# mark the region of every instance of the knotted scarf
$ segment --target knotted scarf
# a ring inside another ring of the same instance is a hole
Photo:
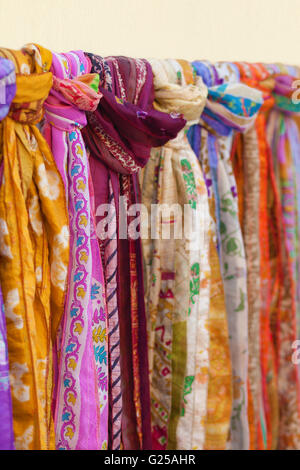
[[[183,120],[152,110],[153,95],[151,66],[145,61],[119,57],[109,57],[105,59],[89,54],[92,65],[92,71],[98,73],[100,77],[99,91],[103,94],[99,107],[94,113],[88,113],[88,125],[84,131],[84,137],[90,152],[91,171],[95,194],[96,213],[102,252],[106,268],[106,293],[108,304],[108,333],[110,372],[110,407],[111,429],[110,448],[119,449],[121,437],[125,449],[151,448],[148,366],[141,249],[140,239],[133,236],[127,236],[127,229],[133,218],[128,212],[133,204],[139,202],[139,193],[137,173],[148,161],[151,147],[162,145],[177,134],[183,125]],[[101,206],[108,203],[106,221],[109,228],[106,232]],[[123,198],[119,204],[119,196]]]
[[[7,339],[6,324],[2,291],[0,286],[0,414],[1,418],[0,423],[0,450],[14,450],[13,422],[12,413],[12,406],[11,393],[9,379],[9,371],[8,352]],[[15,68],[12,62],[6,59],[0,58],[0,121],[5,118],[5,117],[9,111],[10,104],[16,93],[16,81]],[[3,171],[3,165],[1,165],[1,175]],[[2,183],[2,175],[1,177],[1,185]],[[1,244],[4,242],[2,239]]]
[[[0,192],[0,226],[2,241],[0,249],[0,277],[5,307],[13,409],[13,420],[15,443],[16,449],[54,449],[53,421],[51,414],[52,370],[52,349],[63,312],[69,252],[68,218],[64,194],[64,186],[49,147],[36,126],[43,116],[43,105],[52,85],[52,75],[49,71],[52,59],[51,53],[39,46],[32,45],[20,51],[0,49],[0,56],[10,59],[14,64],[16,72],[16,94],[12,102],[8,116],[0,123],[0,145],[3,169],[3,180]]]
[[[253,308],[252,327],[248,329],[252,351],[250,355],[249,374],[254,413],[254,448],[297,448],[299,435],[298,392],[297,368],[291,361],[291,345],[296,337],[296,319],[294,287],[291,271],[291,261],[287,239],[286,225],[282,223],[284,208],[278,191],[280,184],[277,153],[271,146],[273,155],[267,138],[267,131],[276,101],[274,71],[262,64],[237,63],[243,82],[262,91],[264,102],[256,120],[255,125],[244,138],[243,148],[244,170],[244,181],[247,182],[244,188],[244,233],[250,244],[247,259],[252,292],[251,303],[249,293],[249,309],[251,304]],[[291,200],[286,197],[288,217],[293,216],[294,209],[289,208]],[[290,183],[285,182],[287,194],[291,192]],[[288,386],[290,379],[294,383],[294,387]],[[254,221],[259,221],[254,232]],[[260,275],[260,285],[256,282]],[[246,165],[252,161],[251,166]]]
[[[292,267],[292,274],[295,281],[295,294],[297,329],[297,338],[299,338],[300,330],[300,294],[299,271],[299,257],[300,253],[299,246],[299,237],[300,235],[299,226],[300,219],[298,215],[300,204],[300,187],[299,183],[300,179],[299,154],[299,103],[293,102],[293,95],[295,88],[295,77],[300,76],[300,70],[296,76],[278,74],[274,76],[275,84],[273,92],[273,96],[275,99],[275,109],[283,114],[282,115],[279,126],[279,130],[281,137],[280,149],[278,151],[278,157],[285,148],[283,141],[287,139],[292,159],[284,157],[279,157],[279,161],[283,163],[289,159],[289,169],[286,169],[290,176],[284,176],[280,182],[279,186],[282,187],[282,198],[283,214],[287,228],[287,236],[288,250]],[[269,126],[270,129],[274,128],[275,116],[279,113],[272,112],[270,118],[272,125]],[[284,181],[285,177],[289,179],[289,183]],[[294,197],[289,191],[294,190]],[[294,71],[295,75],[298,72]],[[287,194],[284,194],[286,190]]]
[[[300,108],[292,99],[294,77],[288,75],[282,76],[281,72],[275,71],[270,78],[273,82],[271,90],[274,101],[274,105],[268,117],[266,132],[272,152],[275,177],[278,189],[281,207],[281,222],[278,229],[281,233],[281,248],[280,253],[281,261],[280,298],[279,309],[277,309],[276,350],[277,354],[279,411],[280,416],[277,448],[299,449],[299,381],[297,365],[292,363],[291,344],[298,338],[299,326],[299,223],[298,215],[299,205],[299,159],[300,141],[299,128],[297,124]]]
[[[58,449],[79,449],[94,450],[107,448],[108,432],[108,379],[107,362],[105,289],[103,272],[93,213],[93,195],[90,190],[91,185],[88,159],[81,131],[87,122],[85,112],[95,110],[102,95],[97,92],[99,77],[95,74],[89,74],[90,65],[83,52],[78,51],[67,54],[53,54],[51,70],[53,74],[53,86],[45,105],[47,123],[44,129],[45,136],[51,148],[58,168],[64,181],[68,204],[70,235],[70,260],[68,276],[68,293],[57,346],[59,362],[54,400],[56,443]]]
[[[233,403],[231,419],[230,445],[232,449],[249,449],[247,376],[248,378],[248,308],[247,285],[247,271],[244,244],[238,214],[237,193],[236,184],[230,160],[233,131],[243,132],[252,126],[261,104],[261,93],[238,82],[239,78],[237,68],[228,64],[218,63],[214,66],[204,62],[193,62],[196,73],[200,75],[208,86],[208,99],[202,115],[202,124],[191,129],[190,137],[194,150],[198,155],[202,143],[207,142],[203,147],[209,154],[203,158],[208,161],[211,177],[206,179],[208,185],[213,191],[216,204],[216,215],[219,250],[224,287],[229,331],[233,376]]]
[[[152,219],[148,235],[143,241],[143,247],[146,272],[146,300],[148,320],[148,337],[152,415],[152,436],[154,449],[179,449],[202,448],[204,443],[204,425],[207,395],[209,334],[207,326],[209,303],[209,285],[210,267],[206,256],[208,251],[208,234],[210,225],[206,187],[197,160],[186,138],[186,132],[191,125],[198,121],[204,107],[207,91],[200,78],[194,85],[192,70],[186,62],[172,60],[162,61],[150,60],[154,75],[155,97],[154,107],[162,111],[182,114],[187,121],[186,126],[176,137],[159,150],[152,150],[151,157],[144,171],[142,189],[142,201],[150,212],[151,204],[159,204],[158,211]],[[197,233],[192,245],[190,230],[193,217],[198,218]],[[167,226],[169,231],[164,235]]]

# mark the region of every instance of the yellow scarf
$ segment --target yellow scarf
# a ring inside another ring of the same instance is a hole
[[[68,268],[69,246],[68,219],[63,183],[48,145],[35,125],[43,116],[42,106],[52,86],[52,75],[49,71],[53,54],[41,47],[32,45],[21,51],[0,49],[0,55],[14,61],[17,75],[17,91],[8,116],[0,123],[0,155],[3,168],[3,179],[0,191],[0,279],[3,293],[7,326],[11,386],[13,403],[13,420],[16,449],[54,449],[53,421],[51,415],[51,399],[53,368],[52,352],[58,326],[63,313],[66,277]]]
[[[209,322],[210,339],[209,358],[209,376],[206,420],[205,431],[205,442],[204,449],[209,450],[221,450],[225,449],[228,442],[232,402],[232,377],[227,318],[223,283],[221,274],[219,257],[217,251],[215,209],[215,202],[211,191],[209,200],[212,228],[210,243],[210,250],[209,257],[211,269],[211,282],[210,299]],[[203,128],[201,136],[201,157],[202,167],[207,178],[210,173],[207,144],[207,131]]]

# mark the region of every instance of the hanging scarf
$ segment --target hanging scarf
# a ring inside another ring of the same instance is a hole
[[[151,202],[168,206],[169,211],[176,210],[170,219],[170,212],[157,214],[151,225],[147,239],[143,240],[144,256],[146,271],[146,300],[148,319],[149,356],[151,379],[152,427],[153,449],[174,449],[203,448],[208,374],[208,359],[209,337],[207,326],[209,303],[209,264],[205,256],[209,226],[207,196],[203,178],[196,159],[190,147],[185,134],[190,125],[198,121],[204,106],[207,90],[200,79],[194,86],[193,73],[185,61],[151,61],[151,63],[154,74],[155,98],[155,107],[162,111],[183,114],[187,121],[186,128],[179,133],[177,137],[158,150],[153,150],[143,176],[142,201],[150,212]],[[193,247],[187,233],[193,217],[199,217],[200,210],[202,218]],[[174,227],[171,238],[164,239],[164,232],[168,223],[169,228]],[[183,228],[181,236],[175,234],[179,227]],[[156,233],[155,239],[151,239],[150,230]],[[190,212],[184,211],[187,206]]]
[[[177,448],[196,449],[203,449],[205,441],[205,421],[207,410],[207,401],[209,372],[209,331],[208,327],[209,319],[211,279],[211,269],[209,261],[210,243],[212,236],[208,196],[204,178],[196,156],[191,150],[187,137],[188,129],[194,122],[198,122],[203,110],[204,100],[201,102],[201,112],[194,121],[189,119],[185,130],[185,134],[181,141],[181,167],[186,190],[188,194],[188,202],[192,212],[192,218],[196,219],[196,225],[192,226],[196,233],[196,237],[188,238],[190,271],[189,276],[189,304],[187,320],[187,360],[184,377],[180,415],[176,431],[177,443]],[[182,86],[195,83],[206,96],[207,91],[202,81],[194,75],[191,65],[184,61],[171,61],[172,69],[177,71],[177,83]],[[173,360],[174,370],[177,362],[176,355],[176,348]],[[171,418],[177,414],[172,402],[173,409]],[[182,291],[177,293],[182,297]],[[177,382],[173,381],[175,387]],[[180,284],[180,274],[178,280]]]
[[[47,124],[44,132],[65,185],[69,211],[70,245],[71,258],[68,275],[68,292],[62,324],[57,346],[59,361],[54,401],[56,444],[58,449],[105,449],[107,445],[108,419],[107,388],[106,311],[104,295],[105,287],[99,248],[95,232],[92,195],[90,191],[90,177],[88,160],[80,129],[86,125],[85,111],[95,111],[101,97],[97,91],[99,79],[96,74],[89,74],[90,65],[82,52],[78,51],[67,54],[54,54],[52,59],[53,87],[45,104]]]
[[[209,256],[209,261],[211,268],[210,306],[209,313],[209,329],[210,339],[209,356],[210,360],[207,405],[207,410],[205,422],[205,449],[225,449],[228,436],[232,403],[232,391],[231,368],[230,352],[223,283],[221,276],[219,259],[217,249],[217,238],[215,214],[215,199],[214,201],[212,190],[207,183],[211,180],[210,168],[207,160],[208,152],[206,135],[202,132],[201,139],[201,148],[200,161],[208,191],[209,207],[212,228],[210,237]]]
[[[289,209],[285,210],[285,204],[283,204],[284,214],[287,226],[287,239],[289,254],[292,265],[292,272],[295,283],[295,298],[297,330],[297,338],[299,338],[300,332],[300,281],[299,277],[300,255],[299,241],[300,231],[300,219],[299,215],[300,205],[300,176],[299,153],[299,104],[293,103],[292,96],[294,89],[293,85],[296,76],[300,76],[300,70],[298,74],[293,76],[289,75],[275,75],[275,84],[273,94],[275,101],[275,105],[277,110],[282,112],[286,119],[282,119],[282,125],[280,131],[281,135],[285,133],[288,140],[292,159],[290,163],[291,167],[292,175],[294,195],[292,205],[294,213],[293,219],[291,219],[292,215]],[[284,195],[282,200],[286,201],[290,197]],[[285,184],[281,181],[280,185]],[[288,206],[291,203],[287,202]]]
[[[7,339],[6,324],[2,291],[0,286],[0,450],[14,450],[13,420],[12,413],[12,403],[9,376],[8,347],[7,344]],[[10,104],[16,93],[16,81],[15,68],[12,62],[6,59],[0,58],[0,121],[5,118],[9,110]],[[2,183],[3,165],[1,165],[1,185]],[[1,240],[1,245],[4,245],[4,239]]]
[[[219,248],[224,286],[229,329],[230,344],[233,372],[233,402],[230,439],[232,449],[249,449],[247,376],[248,372],[248,309],[247,286],[247,272],[244,246],[238,214],[236,183],[230,161],[230,154],[233,130],[241,132],[252,126],[260,105],[260,93],[253,90],[238,82],[239,78],[236,67],[223,63],[219,63],[214,67],[207,63],[194,62],[193,65],[197,73],[202,76],[208,86],[208,99],[202,117],[203,122],[202,127],[207,128],[211,131],[207,136],[207,143],[208,157],[212,179],[212,187],[216,204],[216,212]],[[199,146],[201,146],[201,126],[191,129],[190,135],[195,152],[199,154]]]
[[[187,261],[183,259],[178,263],[179,269],[175,271],[177,284],[174,288],[174,297],[178,301],[174,304],[181,302],[182,306],[189,306],[188,310],[189,314],[186,327],[190,334],[186,335],[187,347],[173,332],[172,345],[172,365],[177,372],[176,364],[183,355],[179,353],[187,350],[189,360],[187,364],[189,371],[193,360],[193,348],[196,340],[200,341],[196,346],[196,366],[201,366],[200,351],[204,353],[202,358],[202,367],[196,369],[195,375],[186,375],[184,379],[183,402],[182,411],[183,417],[179,421],[177,431],[177,448],[189,448],[189,433],[181,433],[188,428],[188,424],[193,418],[193,436],[192,440],[194,448],[225,448],[226,444],[231,407],[231,371],[229,353],[228,336],[222,282],[218,268],[218,262],[214,244],[213,233],[207,225],[207,235],[209,239],[209,250],[210,264],[212,269],[211,276],[212,281],[210,290],[210,274],[203,259],[202,264],[203,283],[200,289],[200,300],[202,305],[198,312],[200,316],[195,318],[197,310],[197,272],[196,265],[192,264],[190,274],[185,272]],[[196,159],[187,142],[183,146],[184,152],[191,160],[181,161],[189,204],[195,208],[201,204],[205,204],[203,197],[203,186],[195,185],[195,181],[199,182],[199,172],[194,175],[192,169],[197,166],[189,164]],[[184,62],[166,61],[165,63],[171,83],[181,82],[182,78],[181,67],[183,68],[186,79],[190,84],[194,74],[188,71]],[[174,445],[172,439],[172,431],[174,427],[177,410],[172,399],[172,405],[169,429],[170,433],[170,446]],[[191,292],[191,305],[187,301],[185,296],[187,290],[185,286],[186,279],[189,280]],[[175,387],[180,385],[180,375],[172,374],[172,394]],[[208,317],[209,332],[201,324],[201,315]],[[179,95],[177,98],[188,116],[189,107]],[[210,336],[209,355],[211,359],[208,375],[207,347]],[[185,311],[181,306],[180,312],[177,316],[181,321]],[[199,328],[202,334],[195,339],[195,329]],[[200,395],[204,400],[200,409],[198,399]],[[200,192],[201,188],[197,205],[197,187]],[[155,296],[152,291],[150,298],[155,300]],[[162,89],[162,98],[167,93]],[[165,437],[158,434],[157,438],[162,437],[161,442]],[[188,244],[185,248],[187,259]],[[206,248],[199,243],[200,249]],[[172,94],[168,102],[172,103]],[[220,389],[220,380],[224,386]],[[182,188],[179,194],[184,195]],[[173,321],[176,325],[176,314]],[[207,408],[205,398],[207,394]],[[208,295],[211,302],[209,306]],[[177,155],[181,154],[177,149]],[[220,390],[221,396],[216,390]],[[155,256],[157,251],[154,247]],[[181,149],[182,141],[179,146]]]
[[[17,89],[8,116],[1,122],[1,148],[4,181],[0,190],[0,214],[2,243],[1,250],[0,277],[3,294],[7,327],[7,334],[13,407],[13,422],[16,449],[53,449],[55,444],[51,411],[52,370],[52,349],[63,312],[66,278],[68,266],[69,246],[68,220],[63,185],[52,155],[46,142],[35,125],[43,116],[42,106],[52,86],[52,75],[49,71],[52,59],[51,53],[37,45],[21,51],[0,49],[0,55],[9,59],[15,64]]]
[[[253,340],[256,345],[255,356],[256,367],[261,362],[261,376],[259,380],[253,361],[252,378],[254,386],[253,391],[260,394],[260,408],[255,408],[255,404],[259,402],[253,398],[256,430],[256,448],[283,448],[297,448],[297,442],[299,434],[298,393],[297,367],[291,362],[291,345],[296,337],[295,323],[296,317],[295,305],[294,284],[291,271],[292,267],[292,260],[288,254],[290,247],[287,233],[281,221],[285,206],[278,196],[279,180],[276,176],[279,158],[272,147],[273,162],[267,136],[267,126],[272,128],[272,124],[267,123],[275,113],[268,111],[273,108],[276,102],[275,96],[272,92],[276,85],[274,78],[270,69],[261,64],[252,64],[240,63],[239,67],[242,80],[249,85],[262,90],[264,97],[264,103],[252,132],[253,138],[256,142],[252,153],[257,155],[260,164],[259,183],[260,193],[257,201],[259,210],[259,238],[255,241],[260,243],[261,253],[259,257],[261,284],[260,290],[261,294],[260,317],[260,345],[257,340],[257,332],[253,332]],[[293,380],[295,387],[288,387],[289,380]],[[288,208],[288,212],[294,217],[294,209]],[[287,206],[291,203],[286,198]],[[268,130],[268,134],[272,134],[272,130]],[[287,187],[287,193],[291,190]]]
[[[103,214],[98,216],[99,238],[103,238],[101,248],[106,268],[106,293],[108,301],[108,327],[110,372],[111,448],[116,449],[120,448],[121,431],[124,449],[151,448],[148,366],[141,252],[140,240],[125,236],[119,233],[132,222],[132,217],[126,215],[127,208],[139,201],[138,181],[136,174],[146,163],[149,157],[151,147],[161,145],[176,135],[183,124],[182,119],[175,119],[151,109],[153,100],[151,67],[146,61],[111,57],[105,59],[90,55],[92,63],[92,71],[99,73],[100,79],[99,91],[104,95],[95,113],[88,113],[88,125],[83,134],[91,154],[91,170],[95,193],[96,212],[102,204],[108,204],[108,232],[104,234]],[[123,196],[123,204],[119,206],[119,196]],[[119,225],[119,214],[122,220]]]
[[[280,419],[278,448],[299,449],[299,433],[300,429],[299,412],[299,381],[297,365],[293,364],[290,349],[297,336],[297,309],[299,311],[297,290],[299,253],[298,241],[299,231],[297,219],[299,182],[298,158],[300,146],[300,136],[295,117],[299,114],[299,106],[292,103],[291,98],[293,91],[292,85],[293,77],[277,75],[274,79],[273,97],[275,102],[274,108],[270,113],[267,125],[267,135],[271,146],[281,206],[281,249],[282,263],[281,296],[280,308],[277,313],[278,335],[277,342],[278,386]]]

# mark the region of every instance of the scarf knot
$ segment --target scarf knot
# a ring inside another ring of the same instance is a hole
[[[261,111],[267,111],[271,109],[275,104],[275,100],[273,95],[273,91],[275,86],[275,82],[274,78],[270,72],[262,63],[252,64],[244,62],[239,62],[241,63],[236,63],[239,69],[241,82],[242,82],[251,88],[261,91],[262,95],[263,102],[261,107]]]
[[[166,61],[152,59],[150,62],[152,67],[154,78],[154,84],[155,96],[154,107],[158,110],[174,116],[178,115],[183,117],[187,122],[185,127],[189,127],[193,124],[198,123],[206,102],[207,94],[207,88],[201,77],[195,77],[194,83],[187,83],[181,71],[175,69],[175,60],[170,64]],[[179,61],[176,65],[179,66]]]
[[[53,71],[53,86],[49,96],[45,104],[45,110],[48,122],[59,130],[70,132],[76,128],[81,129],[87,124],[85,111],[95,111],[102,96],[98,91],[99,81],[99,77],[96,73],[88,74],[90,66],[82,53],[77,52],[77,57],[81,58],[82,62],[78,70],[81,74],[77,75],[75,70],[74,57],[75,53],[65,54],[53,54],[52,73]]]
[[[196,73],[201,75],[201,76],[208,86],[208,95],[204,111],[202,115],[201,125],[211,131],[219,135],[229,135],[233,130],[244,132],[252,126],[263,103],[263,98],[262,91],[260,90],[239,82],[239,71],[233,63],[231,67],[226,67],[220,62],[215,68],[208,63],[193,62]]]
[[[41,46],[34,44],[28,44],[19,51],[15,51],[4,49],[6,57],[12,61],[15,67],[16,79],[16,93],[12,101],[8,115],[13,120],[22,124],[36,124],[43,118],[43,104],[48,95],[52,85],[52,74],[50,70],[52,60],[52,56],[51,52]]]
[[[177,133],[184,125],[185,121],[176,113],[166,114],[153,109],[152,69],[149,63],[143,60],[120,57],[109,57],[105,59],[89,54],[89,59],[92,65],[92,72],[100,72],[100,83],[104,86],[99,88],[103,96],[97,110],[93,113],[88,111],[88,125],[84,130],[84,138],[93,155],[101,160],[107,168],[121,174],[134,174],[144,167],[148,160],[151,148],[164,145],[170,139],[176,137]]]
[[[53,79],[53,89],[61,93],[64,98],[71,104],[84,111],[94,111],[97,107],[101,98],[101,93],[98,93],[99,80],[99,76],[96,74],[85,74],[80,76],[73,79],[61,79],[54,76]]]
[[[300,72],[299,68],[281,64],[257,64],[239,63],[238,65],[241,75],[241,80],[250,86],[261,90],[263,98],[263,102],[262,111],[267,111],[273,108],[285,114],[296,113],[300,113],[299,94],[297,91],[300,83],[296,80],[300,78]]]
[[[52,72],[45,72],[47,73],[42,73],[26,75],[27,74],[16,74],[16,94],[11,104],[10,110],[8,115],[15,121],[24,124],[36,124],[41,121],[44,113],[43,109],[43,105],[48,95],[52,85]]]

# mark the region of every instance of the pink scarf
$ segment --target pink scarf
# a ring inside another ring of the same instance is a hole
[[[47,123],[43,132],[52,150],[56,163],[64,181],[68,201],[70,237],[70,260],[68,276],[68,291],[64,315],[57,340],[57,353],[59,365],[56,372],[56,384],[54,392],[54,410],[57,449],[102,449],[107,447],[108,429],[108,401],[107,385],[108,379],[106,333],[106,310],[103,271],[93,216],[93,197],[88,160],[80,129],[86,125],[85,111],[94,111],[102,95],[97,92],[97,75],[93,74],[87,75],[90,69],[88,62],[82,52],[78,51],[65,54],[53,54],[52,71],[54,77],[53,86],[45,105]]]

